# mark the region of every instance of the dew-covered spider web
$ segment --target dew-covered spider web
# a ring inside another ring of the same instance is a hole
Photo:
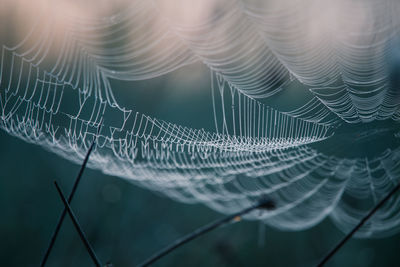
[[[98,128],[102,124],[96,149],[92,154],[89,166],[186,203],[202,203],[222,213],[232,213],[249,206],[262,197],[271,198],[276,204],[274,211],[250,213],[247,217],[283,230],[299,230],[311,227],[329,216],[342,231],[348,231],[386,194],[400,181],[400,23],[400,2],[393,0],[374,1],[364,0],[315,1],[311,0],[228,1],[216,0],[193,1],[177,0],[118,1],[112,5],[99,1],[78,4],[70,1],[21,1],[4,1],[0,7],[1,64],[0,69],[0,128],[10,134],[38,145],[74,162],[81,162]],[[210,129],[200,129],[149,115],[137,108],[141,99],[122,104],[118,99],[121,92],[114,80],[131,84],[133,92],[138,81],[150,81],[188,67],[198,63],[208,69],[210,114]],[[390,235],[400,230],[400,196],[395,196],[357,233],[359,237],[373,237]]]

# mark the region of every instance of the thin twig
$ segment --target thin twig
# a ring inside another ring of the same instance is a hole
[[[367,215],[354,227],[352,231],[345,236],[329,253],[317,266],[319,267],[324,265],[330,258],[334,256],[341,247],[363,226],[365,222],[373,216],[375,212],[383,206],[400,188],[400,181],[397,186],[384,197]]]
[[[204,226],[199,228],[192,232],[175,241],[170,245],[159,251],[139,265],[137,265],[141,267],[148,266],[174,250],[188,242],[193,240],[198,237],[217,228],[234,220],[238,219],[242,216],[256,209],[262,209],[271,210],[275,208],[275,203],[267,199],[263,199],[256,204],[243,210],[236,213],[215,221]]]
[[[97,129],[97,134],[95,135],[93,140],[87,152],[77,177],[74,182],[72,189],[68,197],[68,203],[71,203],[77,188],[82,176],[85,169],[91,153],[96,143],[97,137],[99,134],[101,130],[102,122],[101,120]],[[44,267],[47,261],[51,251],[55,243],[55,241],[64,220],[67,210],[64,208],[60,216],[55,229],[50,240],[50,242],[42,259],[40,266]]]
[[[56,181],[54,181],[54,183],[59,194],[63,202],[65,207],[71,218],[75,227],[78,232],[81,239],[85,246],[93,261],[97,267],[101,267],[102,266],[99,260],[89,242],[86,237],[86,236],[78,222],[77,219],[72,210],[60,187],[58,185]]]

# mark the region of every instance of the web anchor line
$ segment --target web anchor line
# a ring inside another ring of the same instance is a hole
[[[199,228],[188,234],[176,240],[171,244],[163,249],[162,249],[154,254],[149,258],[142,263],[137,266],[142,267],[149,266],[179,247],[215,229],[233,221],[240,220],[241,216],[245,215],[257,209],[272,210],[276,208],[276,203],[269,199],[262,199],[256,204],[233,214],[217,220]]]
[[[102,265],[100,262],[88,240],[79,223],[68,202],[63,193],[61,189],[56,181],[54,181],[54,183],[59,194],[64,204],[65,208],[70,216],[71,219],[81,239],[85,246],[93,261],[97,267],[101,267]]]
[[[100,121],[99,125],[97,129],[97,134],[95,135],[93,140],[87,152],[78,174],[77,178],[76,178],[71,191],[67,200],[70,204],[75,194],[77,188],[87,164],[90,155],[96,143],[97,137],[99,135],[103,121]],[[51,238],[48,246],[41,262],[40,266],[43,267],[46,265],[48,258],[53,247],[67,212],[67,208],[65,206],[60,216],[55,229]]]
[[[375,212],[383,206],[400,188],[400,182],[399,182],[396,187],[391,190],[371,211],[354,227],[352,231],[345,236],[325,257],[317,266],[320,267],[325,265],[329,259],[333,257],[344,244],[362,227],[366,221],[370,219],[375,213]]]

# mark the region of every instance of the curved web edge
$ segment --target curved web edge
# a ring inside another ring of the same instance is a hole
[[[149,117],[145,115],[110,104],[91,92],[80,89],[37,67],[14,53],[8,54],[4,51],[2,61],[0,86],[1,128],[10,134],[32,143],[37,144],[71,161],[80,161],[97,131],[98,125],[104,119],[105,124],[98,137],[97,146],[91,157],[90,167],[101,170],[105,173],[121,177],[152,190],[156,190],[180,201],[191,203],[200,201],[213,208],[226,213],[245,207],[249,203],[266,194],[273,196],[282,208],[282,214],[290,214],[293,210],[286,207],[294,202],[302,202],[316,188],[312,186],[302,187],[298,183],[310,184],[312,179],[308,170],[320,162],[320,154],[304,145],[325,139],[330,135],[329,127],[296,119],[271,109],[256,105],[265,112],[263,125],[254,125],[251,120],[246,121],[247,135],[230,135],[226,133],[213,133],[184,127]],[[247,189],[248,184],[240,184],[241,177],[251,177],[252,190]],[[261,135],[250,130],[258,127],[263,128]],[[297,194],[289,194],[286,190],[298,190],[297,187],[302,188]]]

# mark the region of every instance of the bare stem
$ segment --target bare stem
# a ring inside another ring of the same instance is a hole
[[[87,152],[78,174],[75,180],[71,191],[69,195],[68,196],[68,203],[71,203],[77,188],[82,176],[85,169],[91,153],[96,143],[97,136],[99,135],[101,128],[102,124],[102,120],[98,125],[97,133],[94,137],[94,138]],[[60,229],[64,220],[67,210],[64,208],[59,218],[55,229],[50,240],[50,242],[42,259],[40,266],[44,267],[47,261],[51,251],[54,245]]]
[[[70,206],[61,189],[58,185],[56,181],[54,181],[54,183],[59,194],[63,202],[66,209],[69,214],[78,233],[88,252],[93,260],[93,261],[97,267],[101,267],[102,266],[92,247],[89,242],[79,223]]]
[[[379,209],[397,192],[400,188],[400,181],[397,186],[384,197],[367,215],[353,228],[353,230],[344,237],[329,253],[318,265],[319,267],[325,265],[328,260],[333,257],[344,244],[362,227],[366,221],[370,219],[378,209]]]
[[[238,212],[215,221],[197,229],[190,233],[175,241],[171,244],[163,249],[157,252],[152,256],[137,266],[141,267],[148,266],[179,247],[193,240],[198,237],[203,235],[219,227],[237,219],[240,219],[240,217],[256,209],[262,209],[271,210],[275,208],[275,203],[268,199],[263,199],[254,205]]]

